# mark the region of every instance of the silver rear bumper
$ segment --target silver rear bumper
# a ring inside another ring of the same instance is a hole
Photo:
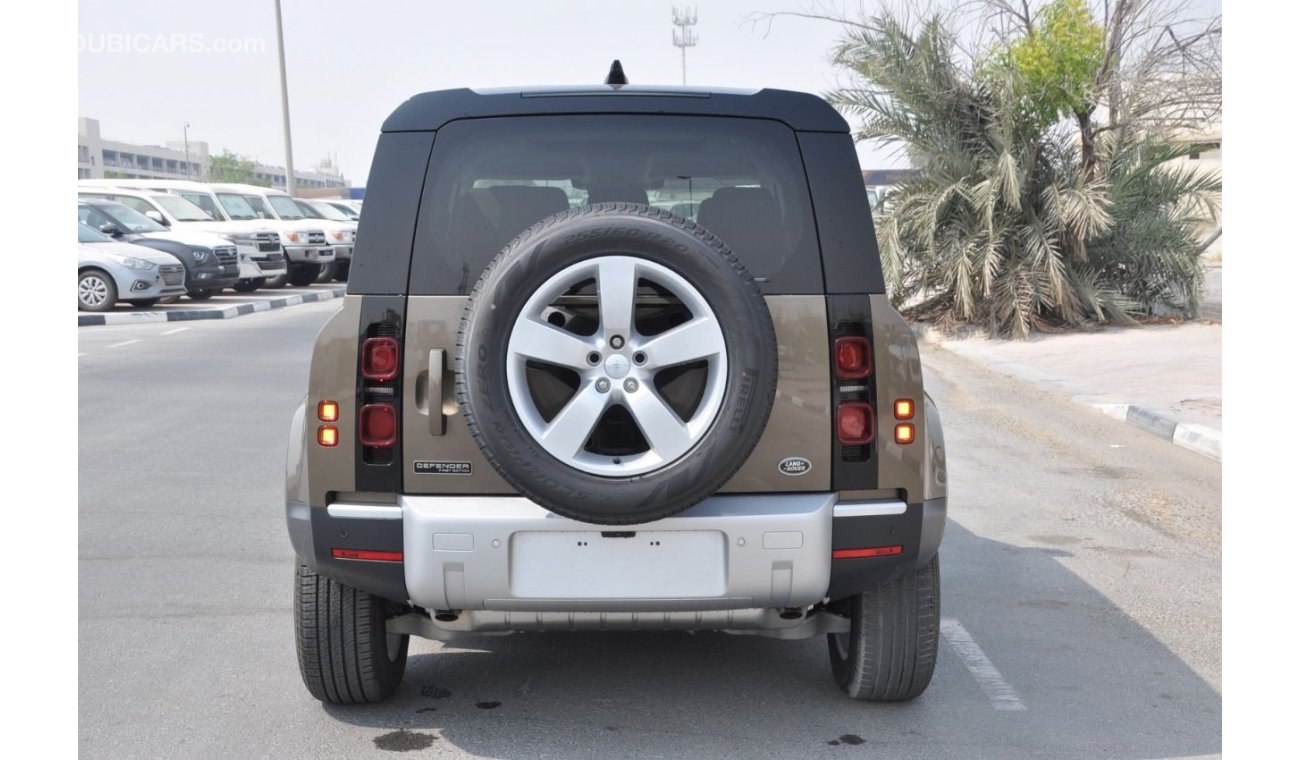
[[[410,601],[429,610],[477,610],[503,612],[634,613],[742,610],[802,607],[816,603],[825,596],[831,576],[832,520],[836,507],[835,493],[715,496],[678,515],[643,525],[611,527],[582,523],[556,515],[522,497],[457,497],[403,496],[395,507],[373,507],[403,521],[404,574]],[[329,508],[334,514],[361,517],[365,506],[333,505]],[[900,502],[871,505],[878,510],[905,509]],[[496,622],[509,628],[508,618]]]

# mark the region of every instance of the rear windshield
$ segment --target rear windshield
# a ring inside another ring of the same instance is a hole
[[[767,293],[821,293],[822,275],[806,180],[793,130],[775,121],[736,118],[613,116],[515,117],[454,122],[440,130],[435,139],[418,220],[410,292],[414,294],[467,294],[491,258],[525,228],[554,213],[594,203],[616,201],[645,204],[669,211],[705,226],[734,250]]]

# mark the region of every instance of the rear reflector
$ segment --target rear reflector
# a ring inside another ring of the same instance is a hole
[[[874,413],[870,405],[863,403],[845,403],[838,406],[836,426],[838,438],[841,444],[853,446],[870,443],[874,436]]]
[[[871,557],[894,556],[902,554],[904,548],[900,545],[888,546],[862,548],[833,550],[832,555],[833,559],[867,558]]]
[[[396,339],[391,337],[377,337],[367,339],[362,346],[361,372],[363,377],[369,380],[382,381],[388,381],[396,378],[398,371],[398,345]]]
[[[325,447],[334,447],[338,445],[338,430],[335,426],[329,425],[325,425],[318,428],[318,444]]]
[[[318,417],[321,422],[334,422],[338,420],[339,416],[339,406],[337,402],[330,400],[323,400],[318,405]]]
[[[912,399],[897,399],[894,404],[894,414],[897,420],[910,420],[914,415],[914,405]]]
[[[867,377],[872,370],[870,345],[865,337],[857,336],[843,336],[836,339],[834,345],[835,366],[837,376],[842,379],[861,379]]]
[[[397,416],[395,407],[390,404],[369,404],[361,408],[359,426],[359,437],[362,445],[369,447],[393,447],[397,440]]]
[[[913,442],[915,438],[915,430],[914,425],[907,423],[900,423],[895,426],[895,441],[899,444],[909,444]]]
[[[399,551],[380,551],[334,548],[331,551],[332,557],[342,559],[364,560],[398,562],[403,561],[403,553]]]

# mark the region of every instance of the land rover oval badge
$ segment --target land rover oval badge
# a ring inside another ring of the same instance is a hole
[[[788,457],[780,462],[778,466],[781,473],[790,476],[800,476],[809,472],[812,466],[810,461],[801,457]]]

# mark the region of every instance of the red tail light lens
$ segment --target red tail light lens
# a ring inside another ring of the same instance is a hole
[[[861,548],[833,550],[832,555],[833,559],[867,558],[885,556],[894,556],[901,555],[904,548],[900,545],[894,545],[892,546],[871,547]]]
[[[359,431],[360,440],[363,446],[384,448],[394,446],[397,440],[397,416],[395,407],[390,404],[370,404],[363,407],[360,412]]]
[[[379,381],[388,381],[396,378],[398,372],[399,356],[398,344],[395,338],[389,337],[376,337],[365,340],[362,347],[361,373],[365,379]]]
[[[855,446],[870,443],[874,437],[875,420],[873,410],[870,405],[863,403],[845,403],[838,407],[836,423],[837,435],[841,444]]]
[[[335,558],[346,559],[398,562],[403,561],[403,552],[397,551],[385,551],[333,548],[330,555]]]
[[[835,366],[837,376],[842,379],[861,379],[867,377],[871,372],[872,368],[870,344],[865,337],[855,336],[844,336],[836,339],[834,344]]]

